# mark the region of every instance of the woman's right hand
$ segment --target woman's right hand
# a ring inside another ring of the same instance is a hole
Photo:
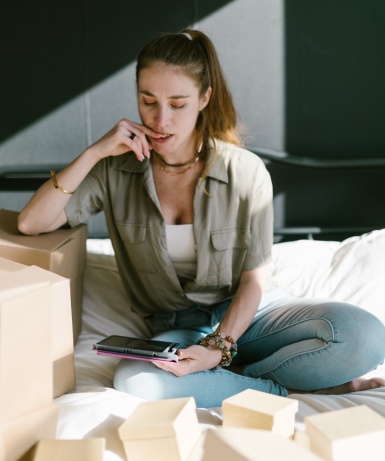
[[[98,160],[110,156],[117,156],[133,150],[139,161],[143,161],[145,157],[150,158],[150,151],[153,147],[146,137],[146,134],[154,138],[159,138],[162,136],[149,128],[126,119],[122,119],[107,133],[89,148],[89,149],[94,151]],[[133,140],[129,137],[133,134],[135,134],[135,138]]]

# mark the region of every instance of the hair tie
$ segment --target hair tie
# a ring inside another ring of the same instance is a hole
[[[190,34],[186,33],[183,32],[182,34],[186,36],[188,39],[192,41],[193,40]]]

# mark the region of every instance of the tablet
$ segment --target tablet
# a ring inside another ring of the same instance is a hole
[[[177,363],[178,359],[177,351],[181,343],[170,342],[128,337],[115,335],[110,335],[92,346],[98,355],[105,355],[131,359],[153,361],[161,361]]]

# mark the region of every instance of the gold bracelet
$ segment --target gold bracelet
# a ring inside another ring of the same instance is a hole
[[[58,185],[56,178],[55,172],[52,170],[51,169],[50,173],[53,180],[54,185],[55,189],[59,189],[63,192],[67,194],[74,194],[75,191],[71,192],[64,189]]]

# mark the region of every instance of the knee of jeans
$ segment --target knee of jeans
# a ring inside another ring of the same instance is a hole
[[[339,303],[341,308],[346,310],[342,317],[340,312],[336,327],[336,331],[342,331],[343,335],[337,335],[337,342],[343,342],[347,344],[348,348],[351,353],[352,359],[365,361],[376,366],[382,362],[385,356],[385,326],[377,317],[361,308],[347,304]]]
[[[157,367],[152,362],[122,359],[115,372],[114,379],[114,388],[119,391],[150,401],[159,400],[167,398],[171,398],[170,393],[176,384],[170,381],[178,379],[176,376]]]

